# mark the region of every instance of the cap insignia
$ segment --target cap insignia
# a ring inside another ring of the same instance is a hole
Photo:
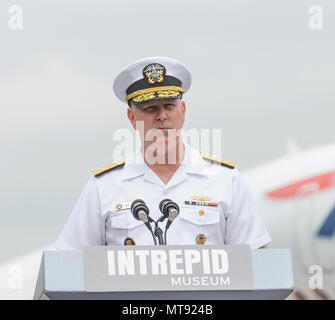
[[[155,84],[156,82],[160,83],[163,82],[166,69],[165,68],[163,65],[157,63],[155,64],[151,64],[147,66],[143,69],[143,74],[147,79],[149,84]]]

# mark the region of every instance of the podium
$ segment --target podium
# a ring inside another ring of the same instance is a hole
[[[45,251],[43,254],[38,278],[33,299],[40,300],[58,299],[65,300],[93,300],[97,299],[102,300],[238,300],[242,299],[251,300],[261,299],[262,300],[273,300],[284,299],[294,290],[293,271],[290,249],[262,249],[250,250],[250,272],[252,279],[251,286],[243,287],[243,282],[238,289],[230,290],[229,288],[224,290],[219,286],[210,290],[197,290],[191,289],[185,290],[182,288],[178,290],[141,290],[142,286],[133,291],[125,289],[117,291],[108,291],[104,290],[92,292],[87,289],[87,275],[85,272],[85,256],[84,251],[79,250],[67,251]],[[236,274],[235,278],[243,278],[243,274]],[[242,265],[248,262],[244,260],[237,260]],[[124,246],[127,247],[135,247],[140,248],[140,246]],[[232,250],[233,252],[235,247],[231,244]],[[207,246],[202,246],[202,249]]]

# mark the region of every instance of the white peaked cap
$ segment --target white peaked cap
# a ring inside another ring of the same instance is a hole
[[[128,100],[134,103],[140,103],[156,99],[173,98],[178,98],[190,88],[191,82],[191,74],[187,67],[179,61],[166,57],[149,57],[134,62],[123,68],[114,80],[113,89],[117,97],[123,102],[127,103]]]

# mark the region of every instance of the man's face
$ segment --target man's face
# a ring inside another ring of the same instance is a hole
[[[167,140],[168,129],[173,129],[175,129],[178,133],[184,124],[186,108],[185,102],[178,99],[164,99],[160,100],[156,100],[136,105],[132,105],[128,110],[128,117],[131,122],[133,127],[142,131],[142,128],[138,128],[139,123],[143,124],[143,132],[140,132],[141,138],[145,145],[148,145],[148,137],[152,136],[152,133],[157,132],[161,136],[163,136],[165,141]],[[172,131],[170,130],[169,135]]]

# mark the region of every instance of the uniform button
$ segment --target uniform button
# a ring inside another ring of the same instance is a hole
[[[203,234],[198,234],[196,237],[196,243],[199,245],[203,245],[205,243],[206,239],[205,235]]]
[[[200,210],[199,211],[199,215],[202,215],[206,212],[202,209]]]
[[[124,245],[135,245],[136,244],[134,240],[132,238],[128,237],[124,240]]]

